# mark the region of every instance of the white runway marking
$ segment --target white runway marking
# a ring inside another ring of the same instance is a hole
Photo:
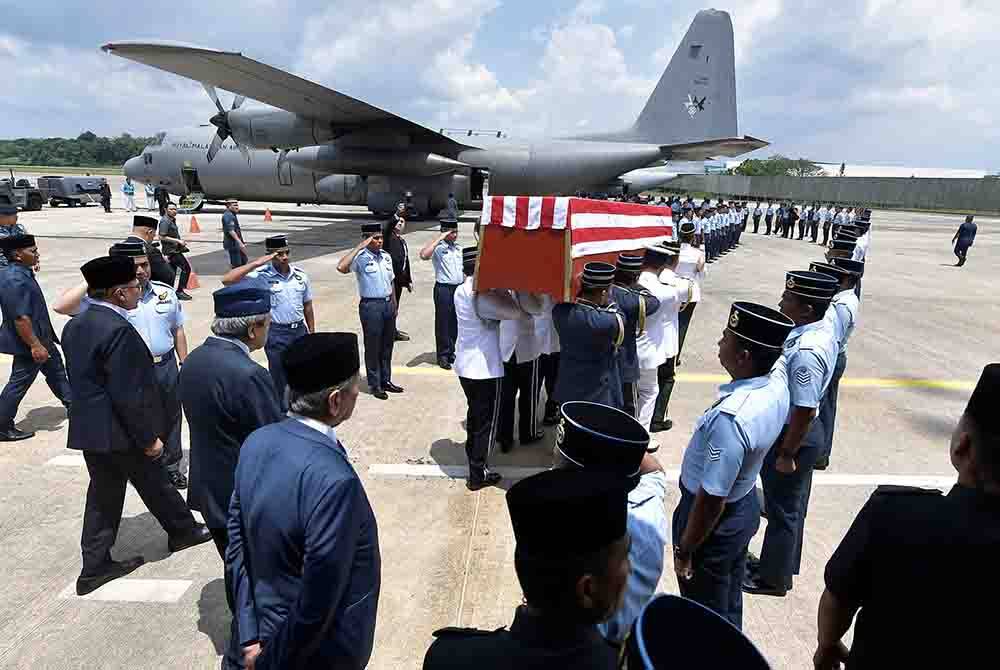
[[[177,603],[192,584],[192,580],[158,579],[135,579],[121,578],[110,582],[93,592],[84,596],[76,596],[75,582],[62,591],[59,597],[66,599],[79,599],[114,602]]]
[[[44,465],[51,466],[74,467],[85,467],[86,463],[82,454],[65,454],[63,455],[57,456],[47,461]]]
[[[814,484],[822,486],[858,486],[873,487],[881,485],[913,486],[948,489],[956,482],[956,476],[912,475],[846,474],[817,472],[813,479]],[[411,464],[374,464],[369,467],[369,474],[382,477],[423,478],[443,478],[464,479],[468,472],[466,466],[415,465]],[[541,472],[547,468],[531,467],[511,467],[497,466],[490,468],[508,479],[520,479]],[[678,469],[667,469],[666,476],[671,480],[678,480],[680,472]]]

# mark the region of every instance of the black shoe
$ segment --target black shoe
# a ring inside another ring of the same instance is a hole
[[[187,293],[183,291],[177,291],[176,295],[179,300],[184,301],[188,301],[192,300],[192,296]]]
[[[172,536],[168,538],[168,548],[170,552],[178,552],[197,545],[212,541],[212,535],[205,525],[196,523],[193,528],[182,536]]]
[[[505,441],[497,440],[497,443],[500,449],[504,453],[509,453],[513,448],[513,441]]]
[[[385,391],[381,390],[372,391],[372,395],[376,398],[382,400],[388,400],[388,395]]]
[[[756,576],[759,571],[760,559],[754,554],[748,551],[746,559],[746,573],[748,578]]]
[[[89,594],[112,580],[122,577],[132,572],[144,564],[144,559],[140,557],[134,557],[121,561],[111,561],[99,574],[85,577],[81,575],[76,581],[76,593],[80,596]]]
[[[13,427],[11,427],[6,429],[0,430],[0,442],[14,442],[29,439],[35,436],[35,432],[25,432]]]
[[[826,470],[829,466],[829,458],[822,458],[817,460],[813,467],[814,470]]]
[[[170,482],[176,489],[181,490],[188,488],[188,480],[182,472],[178,471],[168,471],[168,475]]]
[[[532,436],[522,437],[518,440],[521,445],[526,445],[535,443],[541,441],[545,436],[544,432],[539,432]]]
[[[395,341],[410,341],[410,336],[406,333],[402,331],[397,331],[394,337]]]
[[[444,359],[438,359],[437,365],[441,368],[445,370],[450,370],[452,366],[448,360]]]
[[[497,485],[502,479],[501,475],[497,473],[486,470],[479,477],[470,476],[467,480],[467,488],[471,491],[476,491],[486,487]]]
[[[401,387],[390,382],[384,383],[384,390],[393,393],[403,393],[404,389]]]
[[[671,429],[673,424],[671,419],[665,419],[663,422],[655,421],[651,422],[650,431],[652,433],[668,431]]]
[[[766,583],[759,576],[746,578],[742,585],[743,592],[749,594],[774,596],[777,597],[784,597],[787,593],[787,589],[776,587]]]

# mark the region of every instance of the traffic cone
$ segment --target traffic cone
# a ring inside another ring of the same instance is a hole
[[[196,273],[192,270],[189,277],[184,290],[190,290],[197,289],[201,287],[200,282]]]
[[[193,234],[202,232],[200,226],[197,221],[196,217],[192,214],[190,222],[190,233]]]
[[[271,222],[272,220],[272,215],[269,209],[269,208],[265,210],[264,219],[265,222]]]

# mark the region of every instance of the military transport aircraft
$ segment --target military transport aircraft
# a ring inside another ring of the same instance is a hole
[[[325,87],[235,53],[166,42],[115,42],[103,46],[104,51],[201,82],[218,110],[205,127],[165,132],[124,166],[125,174],[137,181],[161,185],[175,195],[215,200],[231,197],[264,201],[366,205],[374,212],[388,212],[409,192],[412,207],[420,214],[433,214],[444,207],[450,192],[465,206],[480,198],[487,177],[491,194],[565,194],[621,190],[625,173],[668,160],[701,160],[712,157],[740,155],[768,144],[751,136],[738,137],[733,30],[729,13],[703,9],[696,16],[634,125],[625,130],[559,139],[519,142],[500,131],[462,131],[428,128]],[[218,99],[216,86],[236,94],[228,111]],[[246,97],[270,105],[265,108],[243,108]]]

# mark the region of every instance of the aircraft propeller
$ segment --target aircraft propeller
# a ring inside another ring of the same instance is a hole
[[[218,113],[211,117],[210,123],[218,128],[214,136],[206,156],[208,162],[212,162],[225,140],[231,137],[245,159],[250,162],[249,150],[233,136],[228,117],[229,112],[238,109],[246,99],[244,95],[236,95],[233,100],[231,109],[227,111],[220,102],[214,86],[202,82],[203,87],[218,109]]]

